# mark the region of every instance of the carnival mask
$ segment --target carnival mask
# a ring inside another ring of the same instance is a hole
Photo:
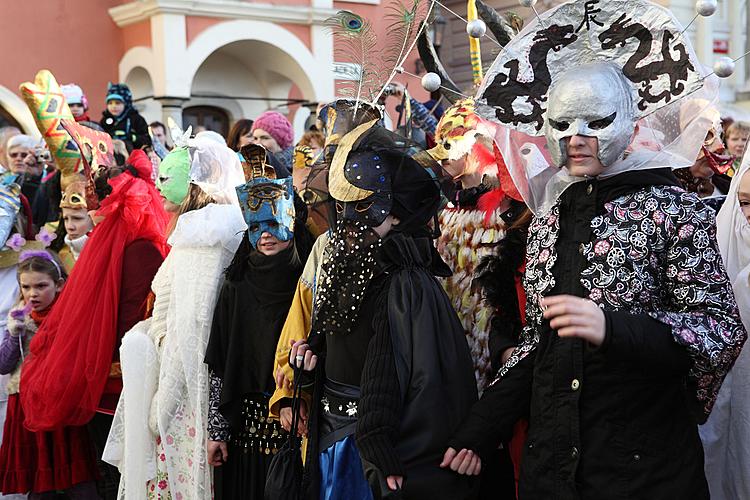
[[[161,162],[159,166],[159,175],[156,182],[156,186],[162,196],[175,205],[180,205],[187,196],[190,182],[190,171],[191,161],[189,151],[187,147],[177,147],[170,152]]]
[[[474,100],[469,98],[457,101],[454,105],[447,109],[440,120],[435,133],[436,146],[427,152],[437,161],[448,160],[459,160],[470,152],[476,140],[476,135],[481,135],[483,131],[478,129],[481,121],[476,113]]]
[[[358,107],[354,100],[344,99],[339,99],[323,107],[318,116],[322,124],[325,137],[324,155],[326,160],[330,163],[333,154],[340,140],[348,133],[360,125],[369,122],[379,120],[382,116],[381,110],[368,104],[360,102]],[[355,108],[357,111],[355,115]]]
[[[548,108],[545,120],[545,133],[550,154],[555,165],[561,167],[567,163],[567,139],[576,135],[598,138],[598,157],[603,166],[609,166],[621,159],[632,139],[635,127],[635,118],[631,88],[618,68],[608,63],[593,63],[567,72],[554,84],[550,92]]]
[[[390,212],[393,204],[391,180],[390,173],[380,153],[369,151],[351,152],[344,167],[344,175],[351,185],[371,194],[360,200],[348,201],[336,201],[337,219],[342,220],[355,221],[364,223],[371,227],[380,226]]]
[[[83,199],[76,200],[75,204],[80,204],[79,208],[87,207],[90,211],[99,208],[99,201],[94,188],[95,179],[102,175],[109,169],[116,166],[114,155],[114,149],[111,137],[105,133],[85,126],[73,120],[63,119],[61,124],[71,137],[80,152],[83,168],[82,172],[73,172],[63,173],[61,180],[61,187],[64,191],[63,200],[65,200],[65,193],[71,184],[83,182],[83,186],[78,186],[71,191],[83,195]]]
[[[75,181],[70,183],[63,192],[60,204],[60,208],[73,209],[88,209],[88,205],[86,197],[86,183],[84,179],[79,181]]]
[[[245,184],[236,188],[240,204],[248,229],[248,237],[253,248],[257,248],[257,244],[264,232],[268,232],[280,241],[288,241],[293,238],[295,217],[294,196],[292,178],[274,179],[261,177],[251,179]]]

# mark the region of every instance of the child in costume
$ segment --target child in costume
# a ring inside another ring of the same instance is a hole
[[[106,106],[99,125],[114,139],[122,140],[128,146],[128,150],[137,149],[151,145],[151,141],[147,122],[133,106],[131,89],[124,83],[110,84],[107,91]]]
[[[518,344],[451,441],[441,465],[461,473],[478,474],[482,458],[509,437],[518,418],[529,418],[528,435],[521,464],[518,498],[540,499],[667,498],[708,499],[698,425],[708,417],[723,379],[739,353],[746,337],[726,273],[718,258],[713,212],[696,196],[681,189],[671,169],[696,157],[710,126],[706,107],[698,105],[683,129],[675,130],[674,114],[683,98],[713,100],[717,91],[717,80],[703,73],[685,37],[679,40],[683,72],[643,88],[626,62],[636,56],[637,44],[619,43],[631,36],[621,23],[635,23],[657,40],[673,40],[683,29],[668,10],[644,0],[609,0],[596,14],[596,23],[591,22],[590,1],[574,0],[543,13],[499,55],[478,95],[485,117],[501,123],[495,138],[515,181],[535,215],[529,227],[525,273],[526,321]],[[511,103],[526,89],[515,80],[517,64],[541,53],[551,76],[541,91],[529,97],[529,108],[515,108]],[[541,155],[525,156],[519,145],[533,144]]]
[[[124,499],[163,498],[204,499],[213,496],[212,471],[207,462],[209,379],[208,369],[203,362],[223,273],[236,251],[246,227],[238,203],[235,187],[245,182],[237,154],[208,138],[185,139],[175,140],[175,147],[160,165],[171,164],[170,155],[180,160],[172,168],[183,171],[180,175],[160,173],[160,191],[174,200],[172,191],[184,192],[174,229],[169,236],[170,252],[154,278],[152,288],[155,298],[152,318],[137,325],[124,337],[121,352],[124,388],[104,455],[105,460],[118,467],[122,475],[118,496]]]
[[[746,345],[722,384],[713,409],[706,423],[700,429],[705,455],[705,469],[711,498],[715,500],[727,500],[743,498],[750,498],[750,478],[747,473],[750,467],[750,419],[748,415],[750,408],[750,350]],[[750,157],[746,153],[742,163],[734,174],[727,198],[717,216],[717,239],[722,258],[730,279],[741,317],[746,329],[750,330]]]
[[[152,179],[152,164],[143,151],[137,150],[130,155],[124,173],[108,180],[111,191],[94,215],[98,222],[76,264],[82,271],[73,273],[50,316],[50,320],[43,324],[31,344],[31,357],[27,360],[22,373],[22,402],[26,416],[26,426],[34,431],[55,429],[63,426],[88,424],[97,456],[101,456],[122,386],[118,347],[125,332],[146,315],[149,286],[166,253],[165,235],[167,218]],[[103,479],[98,487],[105,498],[113,498],[119,479],[116,469],[100,461]],[[98,277],[97,286],[92,286],[91,276]]]
[[[89,237],[89,233],[93,230],[93,222],[89,214],[86,199],[86,184],[83,179],[69,184],[63,194],[60,206],[62,214],[62,222],[65,228],[64,245],[58,252],[67,273],[70,274],[84,247]]]
[[[311,352],[322,359],[316,371],[307,455],[310,498],[379,498],[400,489],[403,499],[463,499],[476,497],[475,483],[438,467],[443,445],[458,426],[477,397],[470,354],[460,322],[436,277],[451,274],[434,247],[432,225],[441,200],[439,185],[427,167],[435,166],[432,159],[397,135],[369,121],[344,137],[335,152],[329,174],[330,195],[335,198],[338,222],[325,249],[315,297],[309,346],[301,341],[292,348],[290,358],[301,365],[306,360],[306,370],[314,366]]]
[[[95,480],[97,475],[95,459],[91,451],[88,434],[85,427],[64,427],[49,431],[34,432],[24,428],[24,414],[19,397],[19,385],[24,357],[29,355],[29,345],[40,325],[47,317],[61,290],[67,276],[63,268],[50,253],[44,250],[24,252],[20,255],[18,269],[18,280],[21,291],[21,300],[10,313],[0,348],[0,374],[12,374],[8,384],[8,409],[0,452],[0,489],[4,493],[30,493],[29,498],[45,498],[58,490],[65,490],[70,498],[91,499],[99,498],[96,492]]]
[[[314,292],[319,274],[323,251],[328,243],[330,233],[328,227],[335,216],[328,193],[327,178],[328,167],[340,142],[341,138],[358,126],[373,120],[378,120],[383,116],[380,108],[364,103],[357,103],[350,99],[339,99],[320,107],[317,122],[325,137],[322,164],[316,164],[314,168],[319,170],[310,173],[316,179],[308,179],[299,194],[307,206],[309,220],[314,219],[317,227],[326,228],[315,241],[300,278],[288,316],[283,328],[277,347],[274,373],[277,378],[277,386],[270,401],[269,411],[272,418],[279,418],[287,431],[291,423],[291,407],[280,404],[292,397],[292,369],[288,362],[290,347],[295,341],[307,338],[310,332],[313,300]],[[314,159],[311,154],[305,153],[297,156],[306,156],[311,163]]]
[[[210,464],[216,467],[217,485],[221,483],[221,493],[217,490],[215,499],[263,499],[266,476],[272,458],[287,438],[279,423],[268,418],[268,402],[275,385],[272,369],[277,341],[288,312],[304,264],[312,246],[312,238],[305,225],[306,211],[304,204],[294,193],[291,178],[277,180],[272,169],[265,166],[265,151],[261,146],[249,145],[242,148],[247,163],[256,165],[253,177],[237,190],[248,231],[225,274],[225,279],[217,303],[205,360],[211,374],[211,384],[208,429],[209,436],[208,455]]]

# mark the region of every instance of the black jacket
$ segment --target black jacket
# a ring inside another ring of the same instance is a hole
[[[530,229],[526,282],[528,330],[535,340],[523,343],[502,371],[502,377],[487,390],[451,443],[456,449],[469,448],[484,453],[511,435],[513,425],[520,417],[529,417],[529,433],[521,464],[519,499],[705,499],[709,497],[703,471],[703,452],[696,425],[710,405],[696,396],[695,378],[688,376],[699,367],[689,350],[677,342],[666,320],[714,320],[714,301],[723,303],[725,320],[719,327],[726,329],[725,344],[717,347],[719,356],[728,360],[745,335],[735,318],[737,310],[715,263],[696,268],[714,281],[701,291],[682,300],[667,295],[676,286],[667,279],[675,259],[690,259],[690,250],[675,253],[678,228],[669,224],[648,231],[652,239],[643,241],[637,230],[653,212],[661,222],[664,208],[679,206],[680,201],[670,188],[644,189],[640,179],[629,189],[613,191],[598,181],[575,184],[566,191],[555,209],[559,214],[537,219]],[[560,339],[540,317],[539,296],[570,294],[589,298],[603,305],[607,322],[605,342],[598,349],[580,340]],[[680,221],[702,229],[704,207],[691,218],[691,212],[679,213]],[[645,312],[672,310],[660,315],[660,321]],[[632,304],[628,307],[614,307],[619,301]],[[703,387],[702,398],[713,397]],[[715,372],[719,374],[727,367],[718,365]],[[617,195],[623,203],[609,203]],[[620,213],[618,204],[629,207]],[[688,271],[687,260],[680,269]],[[703,282],[692,285],[700,290]]]
[[[148,125],[145,119],[132,107],[130,110],[125,112],[119,117],[114,117],[105,108],[100,124],[106,133],[107,133],[114,139],[121,140],[125,142],[129,150],[136,149],[151,145],[151,139],[148,130]]]
[[[469,350],[459,321],[443,289],[434,277],[435,273],[449,272],[435,250],[430,238],[413,238],[395,232],[384,239],[378,258],[378,273],[370,282],[354,329],[346,334],[327,335],[325,339],[311,339],[310,344],[320,355],[325,348],[325,376],[330,380],[357,386],[361,388],[355,436],[366,475],[376,492],[386,490],[381,488],[387,475],[404,475],[404,488],[399,498],[405,500],[458,500],[475,498],[476,480],[439,467],[447,440],[460,424],[477,396]],[[311,481],[314,497],[318,496],[315,482]],[[315,463],[308,453],[307,467]]]

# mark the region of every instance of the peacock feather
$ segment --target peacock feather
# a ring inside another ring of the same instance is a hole
[[[357,103],[364,99],[371,101],[380,88],[379,72],[380,65],[377,56],[377,38],[370,23],[359,15],[347,10],[342,10],[326,20],[324,24],[330,31],[334,37],[337,49],[341,51],[345,59],[359,66],[360,72],[356,80],[344,83],[340,93],[344,97],[355,99]]]
[[[337,50],[349,61],[360,66],[360,73],[355,81],[345,82],[339,92],[342,96],[356,100],[355,115],[360,101],[367,101],[372,104],[376,104],[385,88],[403,64],[410,51],[414,48],[422,24],[429,14],[432,2],[425,0],[406,0],[406,5],[400,0],[392,0],[385,13],[386,35],[380,44],[369,22],[357,14],[343,9],[325,21],[325,26],[330,30],[336,41]]]

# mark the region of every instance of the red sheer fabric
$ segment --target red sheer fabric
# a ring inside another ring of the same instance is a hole
[[[21,400],[27,428],[34,431],[45,431],[67,426],[85,425],[93,416],[99,403],[109,373],[117,338],[118,308],[122,275],[123,254],[126,246],[137,239],[152,240],[164,255],[166,251],[165,234],[168,216],[163,209],[160,196],[154,186],[141,158],[133,158],[138,177],[127,171],[109,182],[114,190],[102,203],[97,215],[106,217],[96,227],[55,305],[31,342],[30,353],[24,364],[21,377]]]

